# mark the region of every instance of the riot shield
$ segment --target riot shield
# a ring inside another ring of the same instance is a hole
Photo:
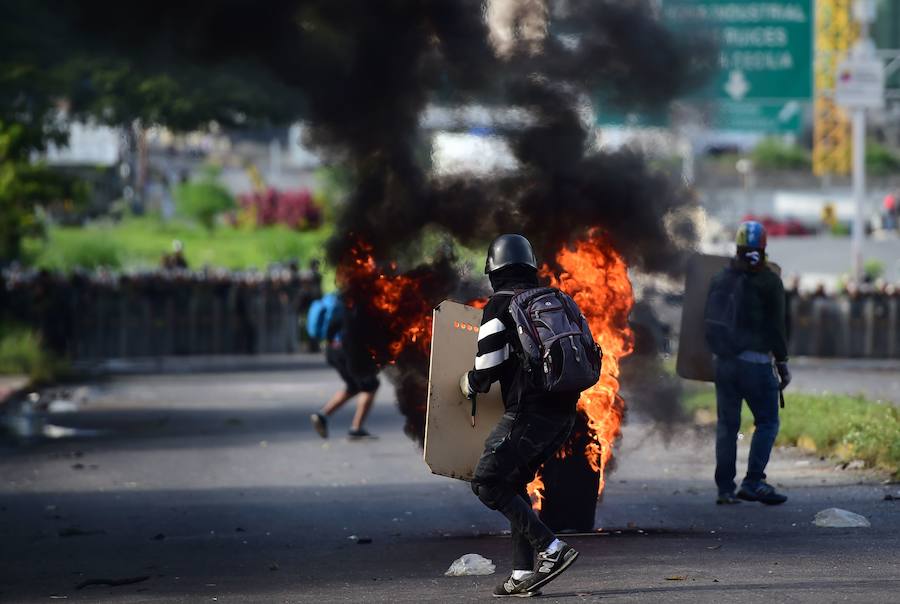
[[[445,301],[434,308],[424,451],[424,460],[433,473],[469,481],[483,449],[484,442],[491,430],[498,422],[504,410],[500,394],[499,383],[495,383],[490,392],[477,397],[474,417],[472,402],[463,397],[459,388],[460,375],[473,368],[477,347],[478,330],[482,314],[480,309],[450,301]]]

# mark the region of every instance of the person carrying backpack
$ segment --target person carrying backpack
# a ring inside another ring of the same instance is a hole
[[[310,417],[313,427],[322,438],[328,438],[328,418],[353,397],[360,395],[348,435],[351,440],[374,438],[362,425],[373,405],[376,394],[380,384],[375,367],[355,367],[345,349],[347,313],[347,309],[337,294],[329,294],[313,303],[308,314],[307,330],[311,338],[317,340],[326,340],[326,360],[338,373],[346,385],[334,394],[318,413],[313,413]]]
[[[706,341],[715,356],[715,381],[717,406],[716,459],[715,481],[718,489],[717,504],[735,504],[743,500],[775,505],[783,503],[788,499],[765,481],[765,471],[779,428],[779,394],[791,381],[787,352],[785,293],[780,277],[767,266],[766,250],[767,232],[759,222],[741,223],[736,236],[737,252],[730,265],[713,278],[706,303],[704,323]],[[754,418],[755,428],[751,442],[747,472],[736,495],[735,490],[737,437],[741,421],[742,400],[746,400]]]
[[[476,467],[471,484],[473,491],[488,508],[499,511],[510,521],[513,550],[513,572],[493,593],[496,597],[537,595],[542,587],[569,567],[578,556],[578,552],[555,536],[533,511],[525,488],[540,467],[565,443],[574,424],[579,393],[599,380],[601,354],[578,307],[567,295],[555,289],[539,287],[537,265],[529,240],[519,235],[507,234],[496,238],[489,248],[485,271],[495,292],[485,307],[478,335],[478,347],[473,369],[460,377],[460,390],[468,398],[488,392],[493,382],[499,381],[505,409],[503,416],[485,441],[484,451]]]

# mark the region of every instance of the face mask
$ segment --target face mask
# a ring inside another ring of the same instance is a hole
[[[751,266],[755,266],[759,265],[764,258],[763,254],[757,250],[753,250],[744,254],[744,258]]]

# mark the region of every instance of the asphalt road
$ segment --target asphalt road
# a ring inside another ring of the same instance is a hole
[[[350,443],[341,436],[350,421],[350,408],[335,417],[332,438],[324,442],[311,430],[307,417],[338,384],[324,366],[310,366],[300,371],[120,377],[88,385],[78,411],[54,414],[55,424],[101,431],[93,436],[0,447],[0,602],[44,602],[54,598],[94,602],[490,602],[490,590],[509,568],[509,543],[502,517],[482,507],[464,483],[429,474],[417,446],[404,436],[388,387],[380,393],[369,427],[380,440]],[[599,534],[567,538],[583,555],[572,569],[545,590],[544,602],[896,602],[900,588],[900,502],[884,500],[885,493],[900,491],[900,485],[882,485],[882,477],[865,471],[836,470],[831,463],[780,449],[774,453],[769,477],[792,497],[786,505],[774,508],[748,503],[725,508],[713,505],[711,434],[694,428],[675,431],[668,442],[650,425],[628,425],[619,450],[619,463],[596,514]],[[872,529],[825,529],[811,525],[815,512],[839,506],[867,516]],[[498,564],[496,576],[447,578],[442,574],[454,559],[466,553],[480,553]],[[117,587],[79,583],[106,580],[142,580]]]

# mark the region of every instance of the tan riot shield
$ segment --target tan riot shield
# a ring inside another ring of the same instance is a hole
[[[450,301],[444,301],[434,309],[424,451],[424,460],[433,473],[469,481],[483,449],[485,439],[499,420],[503,412],[499,383],[495,383],[489,393],[478,395],[473,426],[472,403],[463,396],[459,388],[460,375],[473,368],[477,347],[478,330],[482,314],[480,309]]]
[[[685,285],[676,369],[677,374],[683,378],[710,382],[714,381],[713,356],[706,343],[704,333],[704,311],[710,284],[713,277],[729,264],[731,257],[701,254],[696,254],[688,262]],[[777,264],[769,263],[770,268],[777,274],[781,275],[781,269]]]

